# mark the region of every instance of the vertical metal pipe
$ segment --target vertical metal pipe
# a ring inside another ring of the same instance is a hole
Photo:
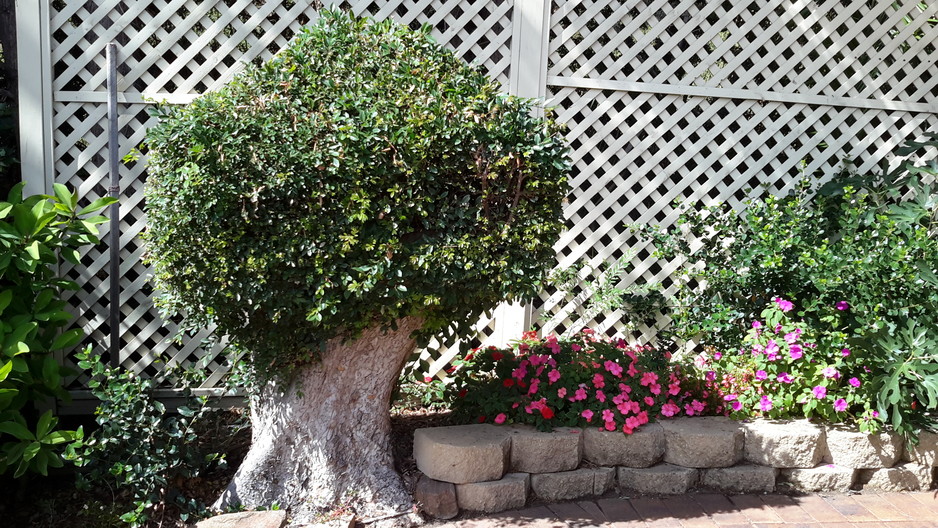
[[[109,293],[110,297],[109,305],[110,309],[109,324],[110,330],[110,364],[114,369],[120,365],[120,248],[120,212],[119,201],[110,206],[110,269],[109,273],[110,283]],[[108,140],[110,180],[109,195],[115,198],[120,198],[120,169],[119,146],[119,131],[117,97],[117,48],[115,43],[111,42],[106,45],[108,104],[109,140]]]

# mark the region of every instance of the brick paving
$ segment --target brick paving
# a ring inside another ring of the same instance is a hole
[[[730,495],[710,493],[690,494],[666,497],[623,497],[537,505],[525,509],[454,521],[442,525],[437,528],[504,528],[519,527],[542,528],[876,528],[938,528],[938,491],[914,493],[825,494],[797,496],[775,494],[757,495]]]

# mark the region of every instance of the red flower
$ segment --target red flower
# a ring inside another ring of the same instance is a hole
[[[429,383],[433,381],[433,378],[428,376],[425,376],[423,379],[425,383]]]
[[[458,397],[460,398],[464,398],[465,397],[467,393],[467,389],[463,389],[458,393]]]
[[[493,352],[492,355],[492,359],[495,361],[499,361],[504,358],[504,355],[500,352]]]
[[[515,383],[515,381],[513,379],[509,378],[503,380],[503,386],[506,387],[512,387]]]
[[[553,410],[548,407],[545,406],[540,409],[540,412],[543,418],[547,419],[551,419],[553,418],[555,414]]]
[[[485,416],[481,416],[478,418],[478,422],[480,423],[484,423],[486,421],[486,417]]]

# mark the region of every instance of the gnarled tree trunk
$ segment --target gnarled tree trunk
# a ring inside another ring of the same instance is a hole
[[[409,335],[422,326],[422,319],[410,317],[397,321],[397,330],[385,332],[371,327],[357,340],[344,343],[338,338],[329,342],[320,362],[300,368],[289,387],[270,381],[251,402],[252,446],[227,489],[215,504],[219,508],[241,504],[246,507],[269,506],[275,502],[290,510],[295,519],[306,520],[319,510],[351,499],[359,516],[378,516],[408,509],[413,503],[394,467],[390,446],[389,400],[394,384],[415,344]]]

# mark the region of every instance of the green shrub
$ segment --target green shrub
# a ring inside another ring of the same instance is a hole
[[[56,430],[57,420],[49,410],[39,415],[34,405],[55,397],[68,402],[70,396],[62,387],[62,377],[68,373],[54,358],[53,351],[73,347],[83,336],[81,329],[60,331],[73,317],[64,310],[66,303],[60,298],[61,290],[78,290],[78,285],[59,276],[57,271],[63,260],[79,265],[79,248],[98,242],[96,225],[107,220],[101,216],[85,217],[113,202],[112,198],[102,198],[83,208],[78,209],[78,195],[55,183],[55,196],[40,195],[22,198],[23,183],[13,188],[6,202],[0,202],[0,345],[0,474],[12,467],[16,478],[29,471],[46,475],[48,467],[62,467],[62,450],[83,435],[80,431]]]
[[[418,33],[391,22],[370,22],[327,10],[315,26],[302,30],[291,45],[263,67],[251,68],[220,90],[202,96],[186,107],[159,110],[160,123],[149,131],[150,175],[146,190],[149,224],[146,237],[157,286],[169,294],[161,302],[165,310],[186,312],[193,324],[213,323],[250,351],[260,369],[275,371],[317,357],[324,341],[417,314],[425,319],[425,337],[456,322],[465,332],[480,313],[501,301],[533,296],[546,264],[554,258],[552,244],[562,228],[561,205],[565,195],[566,149],[557,124],[532,117],[534,102],[501,95],[499,85],[430,40],[427,27]]]
[[[873,374],[870,390],[880,416],[903,433],[934,424],[934,414],[925,403],[938,398],[938,376],[933,352],[903,330],[911,328],[933,334],[938,331],[938,206],[938,192],[925,180],[938,174],[934,160],[921,167],[907,161],[891,172],[868,176],[845,173],[815,193],[806,180],[788,197],[769,197],[749,203],[740,214],[724,205],[686,212],[672,229],[638,228],[655,241],[660,256],[687,262],[678,278],[679,288],[674,300],[672,335],[679,341],[695,340],[723,351],[738,349],[746,340],[750,322],[759,318],[761,310],[776,297],[793,300],[803,327],[817,331],[819,341],[837,335],[847,336],[851,350],[861,352]],[[901,156],[938,143],[935,138],[898,151]],[[833,320],[832,312],[839,302],[850,308]],[[691,252],[694,241],[701,247]]]
[[[78,476],[78,487],[85,490],[105,486],[119,492],[119,497],[134,508],[119,516],[122,521],[133,526],[147,525],[148,521],[159,522],[169,509],[178,509],[180,520],[187,521],[191,515],[204,515],[207,510],[205,505],[183,493],[179,486],[187,479],[197,477],[209,468],[225,464],[224,458],[210,448],[200,434],[212,411],[210,397],[194,395],[191,389],[205,379],[205,370],[167,371],[176,381],[174,388],[184,403],[171,411],[155,397],[155,380],[139,377],[124,369],[107,367],[96,354],[86,350],[76,355],[80,365],[93,378],[87,383],[92,393],[100,402],[95,412],[95,419],[99,426],[75,452],[76,462],[82,469]]]

